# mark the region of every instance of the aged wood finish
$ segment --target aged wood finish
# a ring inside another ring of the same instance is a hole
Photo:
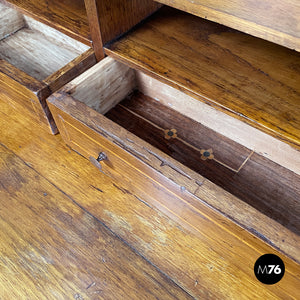
[[[57,129],[45,101],[50,94],[58,89],[91,66],[96,63],[93,50],[79,42],[74,40],[52,28],[49,27],[19,13],[15,10],[0,3],[1,12],[0,13],[0,21],[7,25],[1,33],[2,37],[0,41],[0,73],[1,89],[0,93],[13,105],[19,102],[23,108],[35,118],[45,124],[50,125],[51,132],[56,133]],[[16,109],[19,105],[15,105]]]
[[[135,299],[193,299],[160,272],[111,232],[97,219],[73,201],[72,194],[67,195],[48,179],[31,167],[15,153],[2,144],[8,142],[1,135],[0,146],[0,234],[1,248],[0,299]],[[58,152],[64,160],[69,155],[62,147]],[[35,162],[41,166],[47,162],[42,156]],[[43,146],[48,141],[47,137],[39,146]],[[32,147],[26,145],[23,140],[22,147]],[[4,119],[1,115],[1,128]],[[36,136],[27,136],[30,145],[29,139]],[[14,143],[19,145],[15,139]]]
[[[300,175],[300,166],[299,151],[284,142],[261,131],[240,120],[229,115],[176,89],[156,79],[145,74],[140,71],[136,71],[137,88],[145,95],[150,96],[164,105],[170,107],[184,115],[222,135],[254,151],[280,165]]]
[[[108,118],[115,122],[175,159],[231,193],[296,233],[300,236],[300,176],[279,166],[257,154],[226,138],[204,126],[165,106],[155,100],[136,92],[133,96],[122,102],[106,114]],[[171,137],[166,136],[165,129],[176,129],[176,137]],[[213,157],[207,158],[201,155],[201,151],[211,149]]]
[[[89,0],[87,2],[97,7],[97,9],[99,20],[99,30],[101,34],[103,45],[117,38],[145,19],[147,17],[157,10],[161,5],[151,0]],[[96,5],[91,2],[95,1]]]
[[[104,102],[106,110],[111,100],[111,107],[117,103],[112,95],[125,96],[134,86],[129,80],[127,89],[119,84],[124,82],[124,73],[131,72],[129,68],[108,57],[68,84],[52,97],[57,121],[66,142],[77,151],[89,159],[100,169],[101,165],[96,160],[103,147],[112,155],[107,161],[102,162],[105,172],[109,174],[111,169],[118,170],[122,181],[126,176],[132,179],[135,175],[140,179],[138,193],[145,192],[152,183],[162,185],[162,189],[181,195],[186,190],[213,206],[249,230],[267,238],[277,247],[286,251],[293,257],[297,257],[297,245],[296,241],[299,237],[288,230],[283,234],[286,229],[276,222],[270,227],[270,219],[236,198],[228,195],[221,189],[211,183],[198,174],[172,160],[169,156],[165,156],[155,148],[139,139],[97,113],[94,109],[103,112],[100,104]],[[240,161],[234,172],[238,172],[253,153],[248,150],[248,154]],[[167,212],[174,218],[174,210],[181,215],[180,203]],[[223,155],[223,165],[227,164],[227,168],[231,172],[235,165],[225,159]],[[150,189],[145,197],[153,197],[152,192],[156,195],[159,191],[154,192]],[[164,207],[159,201],[154,204],[164,211]],[[137,74],[137,86],[140,86],[140,74]],[[143,177],[135,172],[144,172]],[[174,95],[180,101],[180,95]],[[145,86],[146,79],[142,87],[147,90]],[[166,105],[173,104],[168,100]],[[89,109],[86,105],[91,106],[93,110]],[[184,105],[189,106],[189,100]],[[108,84],[104,79],[109,78]],[[279,238],[278,232],[283,233]],[[98,72],[97,78],[93,75]],[[161,198],[167,197],[164,193]],[[156,99],[163,103],[162,99]],[[137,186],[136,182],[133,188]],[[194,205],[198,206],[196,201]]]
[[[300,145],[299,76],[300,54],[294,51],[282,47],[250,36],[234,30],[170,8],[161,10],[147,22],[123,38],[114,43],[106,49],[106,53],[167,83],[257,128],[290,144],[299,149]]]
[[[38,81],[3,60],[0,60],[0,99],[6,101],[13,107],[29,114],[32,118],[45,126],[50,126],[51,133],[57,133],[57,128],[45,100],[50,94],[49,87],[44,83]]]
[[[299,284],[297,274],[300,237],[248,206],[238,225],[230,219],[242,216],[230,215],[230,218],[208,206],[211,198],[216,198],[222,205],[239,206],[241,201],[216,186],[210,185],[210,182],[201,177],[76,100],[66,97],[61,102],[62,97],[56,94],[57,100],[52,99],[51,110],[60,129],[60,131],[67,144],[84,156],[97,158],[100,152],[104,152],[107,157],[102,163],[102,172],[125,185],[124,193],[133,194],[147,204],[158,209],[179,224],[190,234],[200,241],[192,244],[204,256],[214,257],[217,261],[215,266],[220,271],[223,265],[230,266],[235,264],[232,257],[243,257],[243,261],[249,262],[262,253],[278,253],[280,255],[284,252],[296,261],[291,262],[293,270],[287,281],[291,288]],[[235,287],[246,284],[247,295],[255,295],[255,279],[253,278],[253,267],[239,265],[239,279],[228,276],[228,273],[221,271],[213,276],[219,279],[209,284],[212,297],[219,298],[221,294],[232,295],[238,293]],[[285,289],[276,290],[275,294],[281,297],[297,297],[290,288],[288,292]],[[194,290],[189,284],[188,291],[200,298],[203,297],[203,285],[196,295]],[[265,297],[275,297],[266,286]],[[179,282],[184,281],[184,286],[189,280],[182,274]],[[268,245],[269,243],[281,250],[281,254]],[[248,221],[256,220],[250,229]],[[248,205],[243,204],[238,209],[239,211]],[[204,285],[209,283],[201,276]],[[278,234],[284,234],[279,241]],[[236,271],[229,271],[230,274],[237,274]],[[183,242],[182,247],[187,245]],[[221,286],[217,282],[222,282]]]
[[[84,0],[90,29],[91,34],[91,38],[93,42],[93,47],[97,61],[99,61],[105,57],[103,46],[102,38],[101,34],[100,23],[97,6],[96,0]]]
[[[0,30],[0,40],[1,40],[9,34],[13,32],[15,32],[24,26],[24,20],[21,15],[16,11],[6,6],[3,6],[0,4],[1,11],[0,16],[0,25],[1,23]]]
[[[300,21],[299,17],[300,13],[300,5],[298,0],[266,0],[262,1],[252,0],[221,0],[217,1],[213,0],[198,0],[194,1],[188,0],[158,0],[158,2],[177,8],[196,15],[206,19],[214,21],[261,38],[280,44],[286,47],[300,51],[300,36],[299,31]]]
[[[22,12],[50,26],[55,28],[73,38],[84,43],[85,44],[91,46],[91,40],[89,27],[86,10],[85,9],[84,0],[66,0],[62,1],[56,0],[52,0],[48,1],[44,0],[24,0],[20,1],[16,0],[0,0],[0,2],[8,4],[18,9]]]
[[[85,104],[103,114],[104,114],[108,111],[132,92],[136,85],[134,70],[110,58],[106,58],[90,69],[86,72],[74,79],[68,86],[68,93],[72,94],[77,99],[81,99]]]
[[[224,252],[231,255],[232,259],[230,263],[224,263],[223,254],[217,256],[211,251],[211,247],[203,242],[178,224],[145,203],[143,198],[131,193],[121,181],[117,182],[112,181],[82,157],[71,151],[67,151],[59,136],[55,136],[50,139],[45,137],[43,131],[39,128],[34,129],[30,126],[31,120],[17,111],[12,110],[6,103],[2,103],[0,111],[1,132],[1,141],[52,183],[62,190],[76,202],[103,222],[145,257],[162,270],[183,287],[191,292],[193,297],[201,299],[209,298],[218,299],[244,299],[255,298],[257,294],[266,299],[273,299],[288,298],[289,296],[282,294],[282,290],[293,291],[298,294],[299,284],[285,277],[279,285],[271,286],[262,285],[254,279],[253,270],[253,264],[257,257],[246,257],[232,252],[230,242]],[[293,267],[289,260],[284,258],[287,268],[293,272],[295,279],[299,273],[299,266]],[[228,201],[230,207],[245,219],[245,211],[241,207],[237,207]],[[240,265],[246,265],[246,273],[240,269]],[[282,239],[287,235],[279,229],[278,234],[283,234]],[[247,218],[255,224],[258,219]],[[220,198],[217,194],[213,198],[218,202]],[[227,284],[230,279],[235,282],[231,285]],[[244,235],[237,235],[238,238],[243,239]],[[269,248],[261,251],[271,251]],[[252,212],[247,212],[248,217]],[[249,275],[252,279],[249,283]],[[207,180],[204,184],[208,184]]]

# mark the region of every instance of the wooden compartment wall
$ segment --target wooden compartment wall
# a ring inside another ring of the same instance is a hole
[[[23,109],[41,123],[48,125],[53,133],[58,132],[46,103],[46,98],[52,93],[69,81],[96,63],[93,50],[89,47],[71,38],[60,32],[22,14],[16,10],[0,3],[0,84],[1,88],[0,93],[1,99],[9,102],[18,109]]]

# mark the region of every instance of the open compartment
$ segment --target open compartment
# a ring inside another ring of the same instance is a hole
[[[40,120],[45,123],[49,123],[53,132],[56,132],[55,125],[47,108],[45,98],[69,81],[91,66],[96,62],[94,56],[93,50],[89,47],[65,35],[60,32],[22,14],[16,10],[0,3],[0,74],[1,96],[11,102],[18,102]]]
[[[56,29],[77,40],[89,46],[92,46],[90,31],[86,9],[84,0],[30,0],[0,0],[0,2],[4,3],[39,21]]]
[[[247,148],[225,135],[219,133],[216,127],[212,128],[201,123],[206,117],[212,119],[216,126],[227,127],[227,131],[239,136],[254,133],[259,136],[259,131],[249,126],[247,133],[240,129],[242,122],[232,118],[228,123],[228,116],[146,75],[108,57],[69,83],[49,98],[49,105],[63,137],[68,145],[87,158],[103,172],[127,183],[129,189],[137,189],[142,198],[195,231],[202,229],[197,225],[199,204],[203,202],[219,212],[235,223],[272,245],[297,261],[299,256],[300,226],[300,176],[282,165],[269,159],[252,149]],[[286,146],[285,150],[298,155],[297,150],[269,136],[269,147]],[[290,162],[282,161],[293,166],[299,158],[292,155]]]

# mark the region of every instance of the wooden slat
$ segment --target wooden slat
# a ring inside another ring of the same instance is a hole
[[[106,53],[165,82],[251,125],[300,149],[300,113],[299,102],[300,96],[299,75],[300,54],[296,52],[225,27],[170,8],[161,10],[147,22],[137,29],[106,48]]]
[[[90,46],[91,42],[90,31],[86,12],[84,2],[84,0],[66,0],[62,1],[56,0],[52,0],[48,1],[44,0],[24,0],[20,1],[16,0],[1,0],[0,2],[9,4],[17,8],[26,14],[48,25],[53,27],[74,38]]]
[[[101,35],[103,44],[105,44],[117,38],[145,19],[147,17],[157,10],[161,5],[151,0],[95,0],[98,11],[99,22]],[[87,3],[91,2],[91,0],[88,0]]]
[[[222,0],[217,1],[213,0],[198,0],[194,1],[186,0],[158,0],[158,2],[177,8],[196,15],[225,25],[250,34],[285,46],[300,51],[300,36],[299,32],[300,20],[300,5],[298,0],[266,0],[262,1],[252,0]]]
[[[97,4],[96,0],[84,0],[88,19],[90,28],[91,36],[91,38],[93,42],[93,47],[97,61],[99,61],[105,57],[101,33],[100,22],[98,13]]]

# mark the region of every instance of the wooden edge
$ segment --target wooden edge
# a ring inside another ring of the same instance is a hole
[[[51,94],[49,87],[44,83],[37,80],[33,78],[24,72],[16,68],[12,65],[4,60],[0,59],[0,73],[1,73],[10,79],[11,84],[15,82],[11,88],[13,89],[17,89],[18,93],[22,95],[22,97],[32,104],[27,106],[32,106],[32,110],[35,114],[40,122],[48,125],[52,134],[57,134],[58,132],[57,128],[51,113],[48,107],[46,102],[46,98]],[[19,103],[18,102],[17,98],[15,102]],[[14,85],[17,83],[17,86]],[[32,95],[31,97],[28,95]]]
[[[136,71],[137,84],[139,89],[142,93],[155,99],[163,104],[172,108],[190,118],[244,146],[253,151],[300,175],[300,152],[298,148],[291,147],[290,145],[263,132],[238,119],[226,114],[223,112],[180,91],[158,80],[147,75],[140,71]]]
[[[55,107],[71,116],[85,126],[87,126],[97,134],[105,137],[111,143],[110,147],[122,147],[122,150],[128,151],[125,163],[130,163],[134,165],[136,161],[145,166],[142,168],[135,166],[136,170],[144,169],[148,170],[146,176],[159,185],[163,189],[177,197],[188,207],[189,215],[184,215],[188,212],[182,210],[182,205],[169,207],[167,206],[173,201],[166,203],[164,197],[158,199],[153,203],[160,211],[163,207],[163,212],[169,214],[193,231],[198,232],[197,224],[192,224],[193,220],[198,218],[199,212],[204,207],[214,213],[218,221],[216,225],[223,227],[230,233],[234,229],[233,224],[237,227],[247,231],[250,235],[255,237],[299,263],[300,251],[298,246],[300,243],[300,237],[272,219],[258,211],[234,196],[207,180],[203,180],[203,177],[178,162],[108,119],[63,92],[57,92],[51,96],[48,100],[50,107]],[[168,176],[162,186],[157,179],[164,174],[172,175],[172,171],[176,176]],[[214,201],[219,201],[219,205],[217,208]],[[154,166],[152,161],[157,161]],[[116,146],[116,138],[118,146]],[[230,222],[226,221],[230,218]],[[236,231],[240,232],[239,228]]]
[[[101,29],[100,22],[98,14],[98,10],[96,0],[84,0],[87,13],[88,20],[90,28],[92,42],[95,53],[95,54],[97,61],[99,61],[105,57],[101,33]]]
[[[25,26],[25,21],[22,14],[21,14],[17,11],[5,5],[0,2],[0,25],[1,23],[0,30],[0,41],[9,35],[16,32]]]
[[[73,79],[91,67],[96,63],[95,55],[93,49],[89,49],[79,56],[70,62],[65,66],[53,74],[52,74],[43,81],[45,84],[49,86],[51,93],[53,93]]]
[[[61,25],[50,21],[44,16],[27,10],[17,5],[11,3],[5,0],[0,0],[0,3],[2,3],[21,12],[21,13],[30,17],[44,24],[56,29],[61,32],[78,41],[81,42],[86,45],[91,47],[92,45],[90,38],[86,37],[74,32],[71,30]]]
[[[193,3],[193,1],[188,1],[189,5],[184,7],[186,12],[193,14],[199,17],[207,19],[230,27],[246,33],[272,42],[300,52],[300,38],[296,37],[284,32],[273,29],[272,28],[249,21],[225,12],[216,10],[204,5],[198,4]],[[158,2],[180,9],[179,5],[173,3],[169,3],[172,1],[158,0]]]
[[[233,111],[228,109],[220,104],[214,100],[206,97],[202,95],[197,94],[191,90],[184,86],[174,81],[168,79],[163,76],[145,68],[131,59],[129,59],[105,47],[105,54],[129,66],[134,69],[141,71],[146,74],[166,84],[171,86],[176,89],[181,91],[190,96],[204,103],[229,115],[262,131],[295,148],[300,150],[300,145],[297,140],[291,138],[283,135],[258,123],[255,121]]]
[[[37,80],[26,73],[20,70],[12,65],[8,62],[2,59],[0,59],[0,72],[1,72],[12,79],[17,82],[21,85],[26,88],[33,93],[40,99],[44,99],[48,97],[51,93],[46,84]]]

